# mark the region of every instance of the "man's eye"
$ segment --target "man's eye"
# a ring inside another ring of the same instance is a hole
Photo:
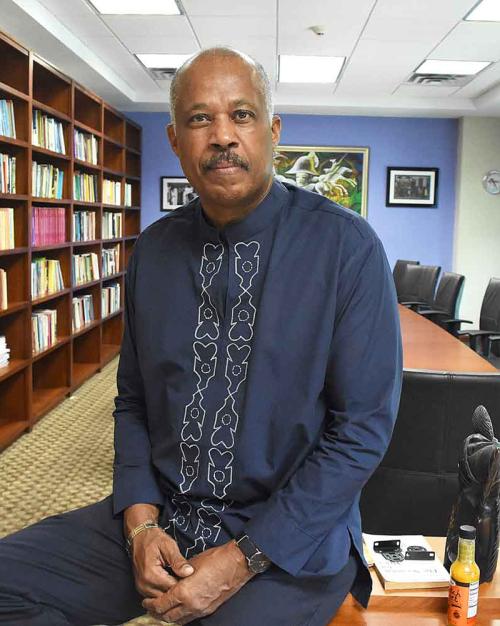
[[[198,123],[206,121],[208,118],[209,117],[205,114],[203,114],[199,113],[194,115],[190,118],[190,122]]]
[[[246,121],[254,117],[254,115],[252,112],[245,110],[236,110],[234,114],[235,119],[241,121]]]

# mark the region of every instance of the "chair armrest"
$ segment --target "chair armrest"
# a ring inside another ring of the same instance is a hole
[[[421,315],[425,316],[440,315],[445,315],[450,314],[445,311],[434,309],[422,309],[418,311]]]
[[[426,306],[426,303],[422,301],[405,301],[398,303],[400,304],[415,311],[418,311],[419,306]]]
[[[481,336],[485,336],[494,335],[497,331],[492,331],[476,329],[471,329],[469,330],[458,331],[459,336],[460,335]]]
[[[489,337],[490,344],[491,343],[492,343],[500,341],[500,335],[493,335]]]

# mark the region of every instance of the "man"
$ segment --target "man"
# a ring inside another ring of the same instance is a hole
[[[218,48],[200,52],[180,69],[172,85],[169,140],[199,198],[149,227],[139,238],[127,271],[125,330],[120,357],[115,415],[115,464],[113,497],[95,505],[48,519],[0,542],[0,623],[61,626],[66,624],[121,623],[146,609],[163,620],[199,626],[326,626],[349,590],[366,606],[370,590],[369,577],[362,560],[358,501],[360,491],[382,457],[390,439],[399,400],[401,353],[397,311],[391,274],[380,241],[363,219],[319,196],[273,180],[272,155],[280,134],[280,119],[272,114],[269,83],[260,65],[234,50]]]

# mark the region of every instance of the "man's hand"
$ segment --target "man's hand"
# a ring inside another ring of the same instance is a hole
[[[180,625],[187,624],[193,620],[213,613],[216,609],[233,595],[249,580],[255,575],[248,570],[245,557],[235,543],[231,541],[219,547],[209,549],[192,558],[189,562],[194,566],[195,572],[190,576],[181,580],[167,592],[143,601],[143,607],[156,617],[168,622],[175,622]]]
[[[136,587],[141,596],[153,598],[160,596],[171,588],[177,583],[178,579],[191,575],[194,569],[181,554],[176,541],[159,528],[151,528],[145,530],[134,537],[132,541],[131,552]],[[126,537],[138,525],[149,519],[154,521],[158,520],[158,509],[155,505],[143,504],[137,504],[126,509],[124,516],[124,530]],[[175,576],[170,574],[164,569],[168,566]]]

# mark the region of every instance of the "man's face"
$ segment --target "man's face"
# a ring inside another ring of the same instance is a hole
[[[279,141],[280,121],[277,117],[270,123],[265,104],[254,69],[238,57],[226,56],[205,56],[198,59],[181,76],[178,91],[175,130],[171,124],[167,131],[173,150],[179,158],[185,174],[199,195],[203,204],[208,207],[247,207],[261,200],[270,186],[273,169],[273,146]]]

